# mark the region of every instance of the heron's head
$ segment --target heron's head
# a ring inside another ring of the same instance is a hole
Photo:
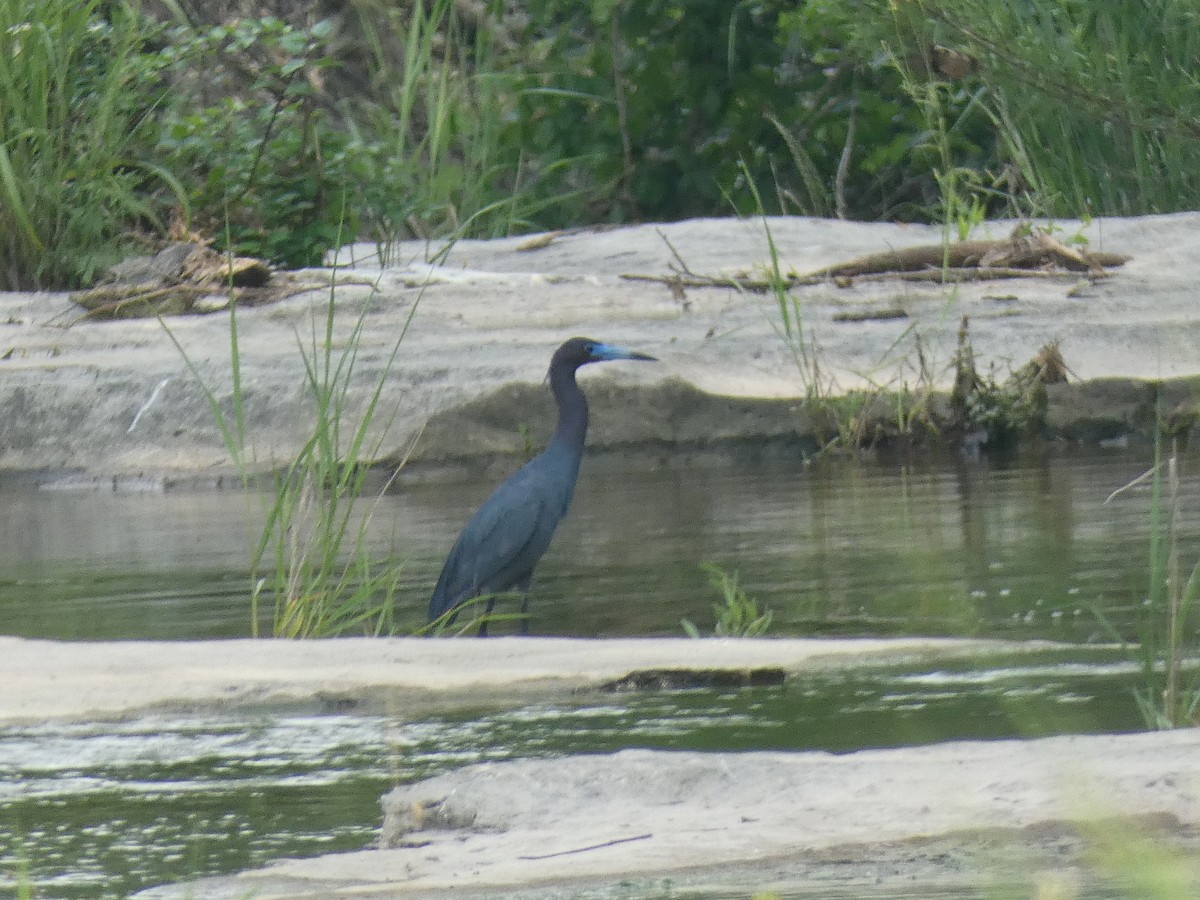
[[[564,366],[574,369],[589,363],[604,361],[623,360],[656,361],[654,357],[641,353],[587,338],[575,337],[562,344],[555,353],[551,365],[552,370],[557,366]]]

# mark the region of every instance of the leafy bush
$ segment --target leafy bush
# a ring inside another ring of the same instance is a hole
[[[732,5],[660,0],[624,5],[605,0],[571,6],[548,0],[527,3],[529,17],[517,65],[526,78],[506,140],[522,147],[539,190],[578,201],[560,208],[561,222],[649,220],[754,212],[748,181],[761,187],[769,211],[857,218],[923,218],[940,193],[933,172],[926,122],[877,40],[870,50],[856,39],[863,11],[857,6],[772,0]],[[960,137],[964,160],[982,151],[975,141],[991,138],[985,126]]]
[[[184,179],[199,230],[218,235],[227,233],[233,251],[295,266],[318,265],[336,237],[345,209],[349,233],[355,232],[355,207],[346,203],[355,183],[370,176],[359,149],[324,107],[320,86],[323,72],[334,65],[330,42],[334,27],[326,20],[302,30],[270,16],[215,26],[195,36],[186,28],[175,29],[163,55],[175,80],[175,98],[166,111],[156,148],[166,163]]]
[[[358,9],[358,19],[325,20],[305,28],[271,17],[235,21],[194,34],[177,28],[166,51],[180,94],[167,113],[157,148],[188,183],[190,202],[201,230],[221,236],[227,228],[234,251],[296,266],[319,264],[339,230],[352,240],[365,232],[381,243],[399,236],[495,235],[509,233],[514,214],[516,150],[500,150],[497,127],[505,106],[505,80],[492,71],[493,53],[487,28],[466,29],[450,0],[405,9]]]

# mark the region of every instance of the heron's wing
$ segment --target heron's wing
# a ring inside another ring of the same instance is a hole
[[[450,553],[434,593],[434,605],[443,611],[475,595],[507,590],[530,572],[548,545],[562,514],[562,505],[554,501],[553,493],[537,475],[522,469],[507,480],[482,504],[464,528]]]

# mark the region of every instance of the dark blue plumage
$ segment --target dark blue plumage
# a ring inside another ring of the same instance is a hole
[[[499,593],[515,588],[522,594],[522,612],[526,612],[527,596],[534,568],[549,545],[558,523],[568,512],[581,460],[588,422],[587,402],[574,377],[580,365],[607,360],[654,360],[649,356],[584,338],[574,338],[561,345],[553,355],[548,376],[558,410],[558,426],[546,449],[503,482],[469,520],[450,552],[429,603],[430,622],[464,602],[483,595]],[[527,620],[522,619],[521,630],[527,632]],[[480,628],[480,635],[486,635],[486,621]],[[492,610],[493,600],[488,599],[487,612]]]

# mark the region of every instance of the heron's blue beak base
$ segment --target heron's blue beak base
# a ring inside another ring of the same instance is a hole
[[[595,361],[631,360],[644,361],[657,361],[657,358],[642,353],[611,345],[597,343],[592,346],[592,356]]]

